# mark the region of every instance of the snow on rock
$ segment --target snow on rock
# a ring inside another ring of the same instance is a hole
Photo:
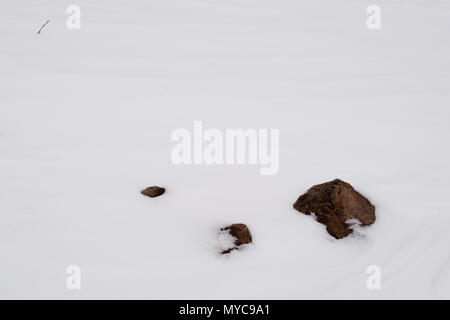
[[[358,192],[348,183],[338,179],[313,186],[304,194],[299,197],[293,206],[297,210],[305,214],[309,215],[313,213],[316,220],[325,225],[328,233],[338,239],[345,237],[354,231],[350,226],[356,222],[364,226],[368,226],[375,222],[375,207],[363,196]]]
[[[248,228],[245,224],[239,223],[235,224],[233,224],[228,226],[221,229],[221,231],[224,231],[228,233],[233,237],[234,241],[232,246],[229,246],[220,253],[225,254],[229,253],[234,250],[239,249],[240,246],[251,243],[252,241],[252,237],[250,232]]]

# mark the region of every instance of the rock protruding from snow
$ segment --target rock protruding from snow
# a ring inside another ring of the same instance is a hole
[[[309,189],[306,193],[300,196],[293,206],[297,210],[305,214],[315,214],[317,221],[325,225],[328,233],[338,239],[344,238],[354,230],[350,227],[349,220],[358,220],[362,226],[368,226],[375,222],[375,207],[363,196],[352,187],[349,183],[337,179],[321,184],[315,185]]]
[[[234,237],[234,247],[224,250],[220,253],[225,254],[230,253],[232,250],[239,249],[239,246],[246,244],[248,244],[252,242],[252,237],[250,232],[248,228],[245,224],[237,223],[239,224],[233,224],[221,229],[221,231],[228,231],[231,236]]]
[[[157,197],[165,193],[165,189],[157,186],[151,186],[153,187],[149,187],[144,190],[141,191],[141,194],[148,196],[152,198]]]

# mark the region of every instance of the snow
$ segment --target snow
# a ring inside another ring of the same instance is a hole
[[[101,298],[214,299],[218,298],[303,299],[419,299],[450,299],[450,153],[449,149],[450,83],[450,5],[444,0],[380,0],[382,28],[376,31],[366,29],[368,1],[224,0],[180,0],[158,1],[78,0],[73,3],[81,8],[81,30],[67,30],[67,3],[53,0],[35,2],[18,0],[2,3],[0,21],[0,298],[81,299]],[[209,127],[223,130],[237,128],[280,129],[280,169],[278,175],[260,176],[258,166],[174,165],[171,161],[171,133],[178,128],[191,129],[197,119]],[[349,182],[376,206],[377,223],[353,236],[338,241],[327,234],[323,225],[291,208],[298,196],[312,186],[338,177]],[[232,223],[247,223],[252,233],[254,244],[224,257],[218,254],[218,229]],[[81,290],[67,290],[66,267],[79,264],[82,273]],[[382,290],[368,290],[366,268],[372,264],[381,267]],[[142,196],[139,191],[151,185],[166,187],[166,195],[152,199]],[[50,22],[35,35],[48,18]]]

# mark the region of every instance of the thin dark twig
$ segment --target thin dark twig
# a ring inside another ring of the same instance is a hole
[[[48,24],[50,20],[46,20],[48,21],[44,23],[37,33],[38,34],[40,34],[41,30]]]

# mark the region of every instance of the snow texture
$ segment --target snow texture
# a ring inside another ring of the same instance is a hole
[[[450,4],[442,0],[380,0],[382,30],[367,30],[367,8],[373,1],[341,0],[175,0],[161,1],[77,0],[73,2],[81,8],[81,30],[69,30],[66,26],[68,3],[54,0],[30,1],[2,1],[0,28],[0,298],[84,299],[101,298],[213,299],[217,298],[306,299],[417,299],[450,299],[450,58]],[[191,130],[195,119],[212,128],[280,128],[280,172],[275,176],[261,176],[257,165],[174,166],[170,158],[172,131],[180,127]],[[337,178],[348,181],[376,206],[376,223],[340,241],[329,236],[322,225],[291,208],[297,197],[310,187]],[[224,257],[217,253],[219,228],[234,223],[247,223],[253,235],[253,245]],[[66,269],[70,264],[82,267],[81,290],[66,289]],[[368,265],[381,267],[382,290],[367,290]],[[152,184],[168,188],[163,196],[151,199],[139,193]],[[39,36],[35,32],[49,19]]]

